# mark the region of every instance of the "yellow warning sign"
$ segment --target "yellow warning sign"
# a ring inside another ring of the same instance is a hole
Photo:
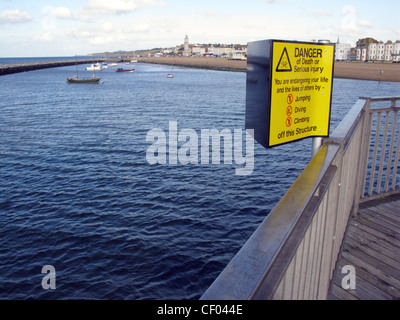
[[[269,138],[269,145],[273,146],[290,142],[313,136],[329,136],[330,113],[333,77],[334,44],[326,44],[274,41],[272,49],[271,76],[271,96]]]

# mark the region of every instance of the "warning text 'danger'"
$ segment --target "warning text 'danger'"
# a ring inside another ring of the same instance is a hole
[[[299,57],[314,58],[321,58],[322,60],[322,54],[323,50],[322,49],[312,48],[295,48],[295,57]]]

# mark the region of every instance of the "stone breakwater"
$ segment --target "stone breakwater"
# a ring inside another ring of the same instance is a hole
[[[93,61],[86,59],[80,60],[72,60],[58,61],[36,62],[31,62],[15,64],[0,64],[0,76],[9,74],[18,73],[36,70],[50,68],[69,66],[79,64],[91,64]]]

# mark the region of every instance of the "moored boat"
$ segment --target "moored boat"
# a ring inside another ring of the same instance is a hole
[[[132,72],[136,69],[125,69],[119,68],[115,71],[118,72]]]
[[[89,71],[101,71],[102,69],[102,67],[100,63],[96,63],[98,64],[92,64],[90,67],[86,67],[86,70]]]
[[[71,77],[67,78],[66,82],[68,83],[81,84],[99,84],[101,80],[101,78],[95,78],[97,77],[89,78],[78,78],[78,76],[73,76],[75,77]]]

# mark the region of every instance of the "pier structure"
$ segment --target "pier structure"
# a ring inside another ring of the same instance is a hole
[[[400,189],[399,185],[400,123],[399,115],[400,97],[387,98],[360,98],[329,138],[324,138],[322,146],[282,199],[203,295],[201,300],[290,300],[365,299],[400,299]]]
[[[30,62],[14,64],[0,64],[0,76],[4,75],[24,72],[37,70],[49,68],[61,67],[74,65],[81,64],[89,64],[94,63],[89,59],[79,59],[75,60],[53,61]],[[104,62],[104,59],[97,59],[96,62]]]

